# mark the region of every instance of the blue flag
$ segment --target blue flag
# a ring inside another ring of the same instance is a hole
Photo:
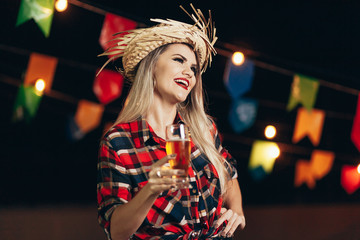
[[[251,127],[256,119],[258,103],[255,99],[245,98],[240,98],[240,99],[233,101],[233,102],[230,109],[229,118],[230,123],[232,127],[235,132],[239,133]]]
[[[224,73],[224,83],[229,93],[233,99],[236,99],[251,89],[253,77],[254,69],[254,65],[253,61],[249,60],[245,60],[245,61],[242,65],[238,66],[234,65],[231,60],[232,59],[229,59]]]

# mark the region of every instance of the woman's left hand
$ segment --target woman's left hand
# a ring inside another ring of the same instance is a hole
[[[222,237],[229,237],[233,236],[234,232],[239,226],[241,230],[245,228],[246,223],[245,222],[245,218],[243,214],[238,214],[232,210],[231,209],[221,208],[221,216],[218,220],[215,227],[218,228],[226,219],[228,222],[226,226],[223,230],[221,234]]]

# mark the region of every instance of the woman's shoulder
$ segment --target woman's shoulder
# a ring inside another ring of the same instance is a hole
[[[106,142],[111,144],[114,148],[125,147],[126,145],[130,145],[131,147],[131,138],[130,123],[121,123],[114,125],[107,130],[102,139],[102,142]]]

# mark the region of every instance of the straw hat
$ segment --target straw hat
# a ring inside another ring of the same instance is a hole
[[[118,33],[114,35],[114,39],[110,40],[115,44],[98,56],[111,56],[109,60],[105,63],[99,72],[111,61],[122,57],[123,68],[119,70],[125,77],[131,81],[134,79],[136,67],[140,61],[146,57],[150,52],[159,47],[171,43],[185,43],[192,46],[200,59],[201,72],[204,72],[212,60],[212,54],[216,54],[214,47],[217,37],[215,36],[216,30],[211,20],[211,13],[209,10],[209,17],[207,21],[201,11],[202,10],[196,9],[191,5],[194,12],[195,13],[190,15],[182,6],[180,6],[192,19],[195,22],[194,25],[188,24],[178,21],[167,19],[151,19],[151,21],[159,23],[159,24],[152,27],[136,29]]]

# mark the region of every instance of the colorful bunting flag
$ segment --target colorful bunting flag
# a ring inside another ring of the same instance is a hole
[[[238,66],[232,63],[231,58],[229,58],[229,59],[226,66],[224,74],[224,83],[230,95],[233,99],[237,99],[238,98],[251,89],[253,77],[254,69],[254,62],[250,60],[246,59],[242,65]]]
[[[109,42],[113,37],[114,34],[128,30],[135,29],[137,26],[137,22],[131,20],[126,18],[109,13],[106,13],[104,21],[99,40],[100,45],[101,45],[104,50],[107,50],[112,44],[113,43]]]
[[[57,58],[41,54],[35,53],[31,53],[29,60],[24,82],[25,85],[34,85],[37,79],[43,79],[45,83],[45,87],[44,91],[48,93],[51,89],[52,84],[58,61],[58,59]]]
[[[357,107],[355,116],[353,122],[353,124],[351,132],[351,139],[354,144],[359,151],[360,151],[360,94],[359,94],[357,103]]]
[[[93,86],[93,91],[99,100],[102,104],[107,104],[116,99],[121,95],[123,84],[123,78],[121,74],[117,72],[105,69],[103,69],[100,73],[95,79]]]
[[[275,161],[275,160],[278,156],[277,152],[278,154],[279,148],[277,144],[278,143],[267,141],[257,140],[252,144],[252,149],[250,154],[249,169],[252,174],[252,176],[256,178],[256,180],[260,180],[261,179],[265,176],[263,172],[267,173],[268,174],[272,172]],[[261,167],[262,169],[258,168]]]
[[[50,32],[51,25],[53,17],[54,9],[54,0],[22,0],[20,6],[16,24],[16,26],[18,26],[31,19],[35,19],[34,20],[37,24],[45,36],[48,37]]]
[[[70,115],[72,116],[68,116],[67,123],[67,129],[66,134],[68,138],[71,142],[75,142],[81,139],[85,136],[85,134],[79,127],[75,120],[74,115]]]
[[[298,111],[292,140],[294,144],[295,143],[299,142],[300,140],[306,136],[308,136],[310,140],[314,146],[318,146],[319,145],[322,133],[323,125],[325,117],[325,112],[321,110],[313,109],[312,111],[308,111],[304,108],[299,108]]]
[[[288,104],[287,106],[287,110],[289,111],[293,110],[300,102],[309,112],[312,109],[316,101],[317,94],[319,86],[319,83],[317,79],[306,76],[300,75],[294,75],[291,91]]]
[[[82,132],[85,134],[96,128],[100,123],[104,109],[104,105],[94,103],[86,100],[80,100],[78,104],[78,107],[75,116],[75,122]]]
[[[240,98],[240,99],[233,101],[230,107],[229,118],[230,123],[235,132],[239,133],[251,127],[255,121],[257,113],[257,109],[258,105],[256,100],[255,99],[245,98]]]
[[[312,189],[315,187],[316,181],[322,178],[329,173],[332,167],[335,156],[333,152],[318,150],[314,150],[311,156],[311,161],[303,160],[298,160],[296,164],[295,170],[295,174],[294,185],[297,187],[301,186],[305,182],[309,188]]]
[[[28,124],[31,121],[36,114],[38,108],[41,101],[42,95],[37,92],[34,87],[35,86],[28,86],[20,85],[14,106],[13,120],[14,122],[19,121],[25,120]]]
[[[342,167],[341,174],[341,184],[345,191],[349,194],[351,194],[358,190],[360,187],[360,173],[358,172],[358,168],[357,166],[345,165]]]

